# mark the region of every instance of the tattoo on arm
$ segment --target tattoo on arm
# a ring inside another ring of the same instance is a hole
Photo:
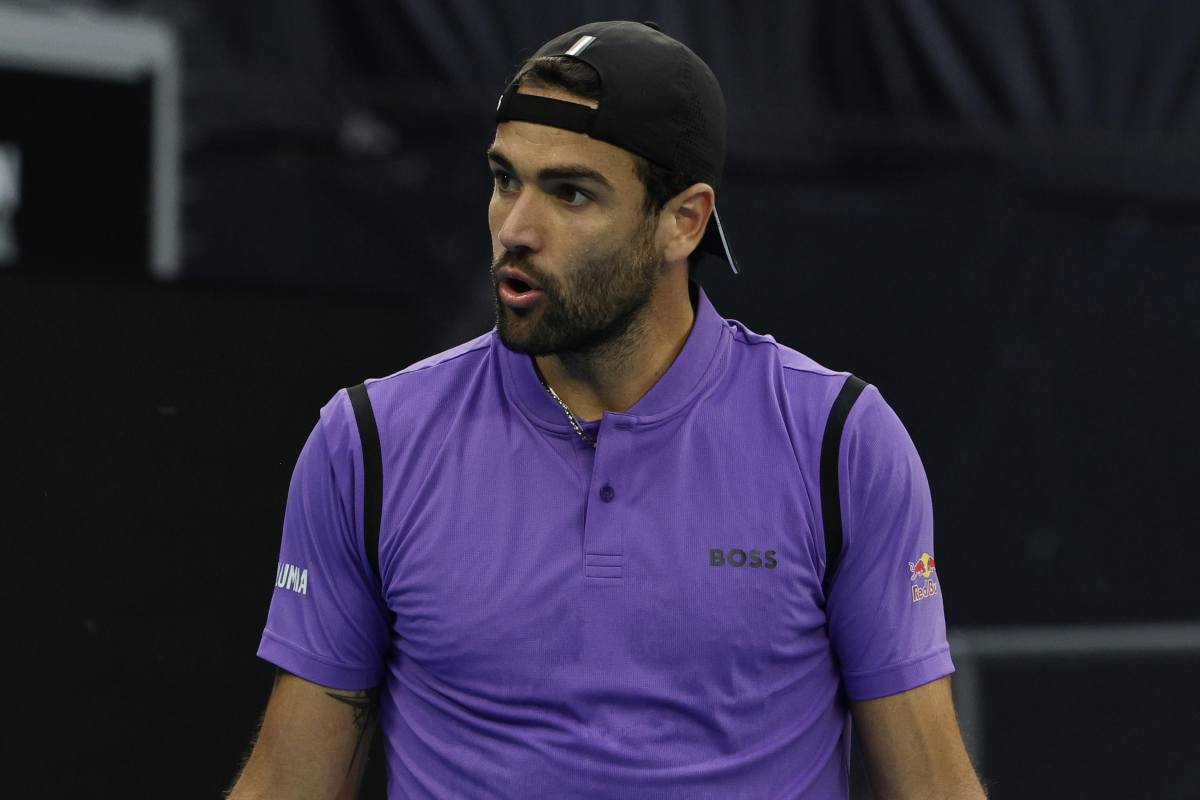
[[[340,703],[350,706],[353,710],[353,722],[358,731],[358,736],[347,773],[351,772],[358,759],[359,753],[377,718],[378,712],[378,689],[374,688],[348,695],[326,692],[327,696]]]

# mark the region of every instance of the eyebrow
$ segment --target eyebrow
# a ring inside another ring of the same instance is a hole
[[[613,191],[613,186],[603,174],[585,165],[577,164],[567,164],[544,168],[538,171],[537,178],[539,182],[558,180],[588,180],[593,181]],[[517,171],[511,162],[494,148],[488,148],[487,153],[487,158],[509,172],[516,173]]]

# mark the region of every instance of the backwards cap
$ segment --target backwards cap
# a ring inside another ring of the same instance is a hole
[[[661,32],[653,22],[610,21],[586,24],[546,42],[530,60],[555,55],[575,59],[592,67],[600,77],[598,108],[541,96],[518,93],[518,81],[515,77],[502,94],[497,109],[497,123],[509,120],[527,121],[578,132],[625,149],[671,171],[683,173],[718,190],[725,160],[726,110],[721,88],[710,68],[685,45]],[[699,249],[725,259],[735,274],[739,272],[715,207]]]

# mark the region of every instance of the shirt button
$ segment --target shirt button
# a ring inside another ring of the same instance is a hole
[[[612,501],[615,495],[613,488],[610,485],[606,484],[599,490],[599,495],[602,501],[607,503]]]

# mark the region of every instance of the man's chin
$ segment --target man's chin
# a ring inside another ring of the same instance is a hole
[[[540,354],[531,352],[528,341],[522,338],[516,338],[502,328],[498,329],[499,336],[504,346],[511,351],[517,353],[533,355],[538,355]]]
[[[530,355],[549,355],[545,350],[544,343],[539,341],[537,322],[529,318],[531,314],[524,312],[519,312],[501,305],[499,311],[497,326],[497,332],[504,346],[513,352]]]

